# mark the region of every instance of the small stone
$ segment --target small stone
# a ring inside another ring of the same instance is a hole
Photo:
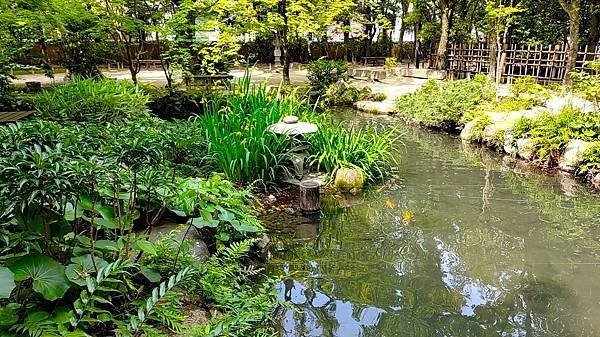
[[[516,156],[518,150],[517,149],[515,145],[514,147],[514,132],[511,130],[506,130],[504,134],[504,143],[503,145],[504,151],[512,156]]]
[[[285,207],[283,211],[287,214],[290,215],[294,215],[296,212],[293,208],[289,207],[286,208]]]
[[[192,254],[200,261],[206,261],[210,257],[210,253],[208,248],[206,244],[203,240],[197,239],[195,240],[194,241],[194,246],[192,250]]]
[[[263,234],[259,241],[256,244],[257,249],[258,247],[259,252],[264,254],[265,253],[267,252],[271,244],[271,241],[269,237],[265,234]]]
[[[274,195],[270,194],[272,195],[268,195],[267,198],[267,202],[270,203],[274,203],[277,199]]]
[[[467,141],[476,141],[479,136],[476,131],[475,127],[480,118],[476,118],[466,123],[462,130],[460,134],[460,138]]]
[[[283,122],[287,124],[293,124],[298,123],[299,119],[298,117],[290,115],[283,118]]]

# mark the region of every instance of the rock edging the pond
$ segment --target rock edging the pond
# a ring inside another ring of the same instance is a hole
[[[463,141],[474,142],[479,142],[504,152],[514,157],[517,157],[529,161],[534,161],[537,149],[535,140],[528,138],[515,139],[512,131],[516,123],[522,118],[533,119],[545,112],[558,113],[560,109],[544,108],[532,108],[534,109],[501,113],[495,112],[487,113],[485,117],[479,117],[467,123],[462,130],[460,136]],[[577,174],[580,166],[584,160],[583,154],[596,143],[571,138],[567,144],[564,151],[561,155],[558,162],[557,168],[567,173]],[[587,178],[595,187],[600,187],[600,173],[595,173],[587,176]],[[485,125],[482,131],[479,125],[482,121],[482,118],[486,118],[489,124]]]

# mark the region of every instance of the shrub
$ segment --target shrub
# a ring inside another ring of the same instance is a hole
[[[341,80],[346,80],[348,77],[348,64],[346,61],[332,60],[318,60],[309,63],[308,68],[308,78],[310,82],[311,88],[313,91],[320,95],[324,94],[329,87]]]
[[[566,107],[558,114],[554,114],[547,112],[534,119],[529,119],[523,118],[518,121],[513,130],[515,138],[532,138],[535,142],[538,149],[537,153],[540,159],[556,160],[568,142],[572,139],[580,139],[586,141],[596,141],[600,136],[600,116],[595,114],[585,113],[578,109],[570,107]]]
[[[600,102],[600,61],[596,61],[592,62],[587,62],[586,65],[592,70],[596,72],[596,74],[592,74],[587,72],[576,72],[569,74],[573,80],[573,89],[577,92],[581,94],[586,99],[593,102],[597,109]]]
[[[582,156],[583,159],[580,165],[579,169],[581,172],[596,171],[600,170],[600,142],[595,142],[592,146],[585,151]]]
[[[336,83],[332,84],[325,93],[324,98],[325,102],[330,105],[335,106],[348,106],[359,100],[361,93],[356,87],[352,86],[348,81],[341,80]]]
[[[495,93],[492,85],[486,80],[479,77],[471,80],[461,80],[441,83],[433,80],[429,81],[414,93],[404,95],[399,97],[396,101],[396,112],[402,117],[409,121],[421,124],[430,127],[440,127],[448,129],[452,129],[461,123],[462,118],[465,113],[474,109],[484,103],[493,99]]]
[[[372,95],[372,100],[377,102],[381,102],[387,99],[387,95],[384,93],[376,93]]]
[[[186,90],[180,90],[169,89],[165,90],[151,90],[151,100],[148,105],[152,114],[164,120],[189,119],[191,117],[200,115],[204,112],[209,101],[211,100],[212,94],[208,92],[190,89]]]
[[[139,88],[125,81],[87,79],[83,80],[76,78],[67,83],[54,89],[40,93],[35,101],[37,115],[45,119],[66,122],[90,122],[103,123],[120,122],[148,116],[148,111],[146,106],[150,98]]]
[[[372,182],[382,179],[391,172],[391,167],[395,162],[393,149],[398,137],[395,128],[380,134],[373,129],[363,129],[347,128],[342,124],[322,123],[317,133],[307,137],[310,144],[310,155],[307,161],[309,167],[316,170],[323,170],[333,176],[337,170],[343,167],[355,167],[360,169],[365,175],[367,181]]]
[[[518,100],[526,101],[530,101],[532,106],[535,105],[543,105],[547,100],[551,98],[550,92],[543,86],[537,83],[535,78],[531,76],[526,76],[518,78],[510,85],[509,89],[514,96]]]

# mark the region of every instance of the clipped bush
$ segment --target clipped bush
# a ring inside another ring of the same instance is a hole
[[[39,94],[35,101],[35,107],[38,116],[48,120],[67,122],[88,122],[105,123],[120,122],[149,116],[148,110],[146,106],[149,100],[149,96],[137,86],[125,81],[117,81],[106,79],[82,79],[76,78],[52,90],[45,91]]]
[[[346,80],[348,77],[348,64],[346,61],[334,60],[319,60],[308,63],[308,77],[310,84],[312,90],[320,95],[324,94],[329,87],[341,80]]]
[[[399,97],[396,101],[396,111],[398,115],[409,121],[430,127],[438,127],[451,130],[460,125],[464,114],[493,99],[495,95],[495,91],[491,83],[485,77],[478,76],[474,79],[470,79],[447,82],[441,82],[430,80],[414,93],[407,94]]]

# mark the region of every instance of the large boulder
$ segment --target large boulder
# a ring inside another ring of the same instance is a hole
[[[360,191],[364,186],[365,179],[364,174],[361,169],[355,168],[341,168],[337,170],[335,175],[334,184],[335,187],[342,192],[351,192]]]
[[[531,139],[527,138],[521,138],[516,140],[517,150],[517,154],[522,158],[527,160],[531,160],[534,157],[536,150],[535,142]]]
[[[583,160],[583,153],[591,147],[593,143],[577,139],[571,139],[567,145],[564,153],[559,162],[559,168],[564,171],[571,172],[576,171],[579,165]]]

